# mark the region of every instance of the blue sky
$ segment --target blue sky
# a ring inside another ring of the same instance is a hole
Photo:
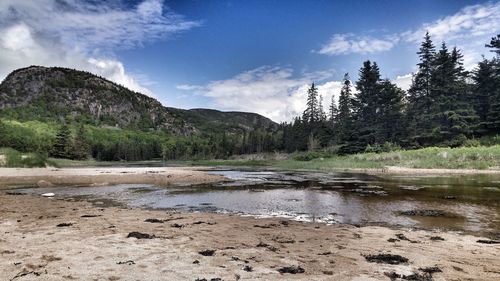
[[[483,45],[500,31],[500,1],[265,1],[172,1],[150,0],[131,1],[25,0],[1,0],[0,5],[0,78],[16,68],[30,65],[63,66],[87,70],[159,99],[164,105],[185,108],[206,107],[224,110],[255,111],[278,121],[289,120],[303,109],[307,85],[313,81],[318,84],[326,105],[338,95],[341,80],[345,72],[349,72],[352,79],[356,79],[358,70],[365,59],[378,61],[383,76],[406,88],[417,61],[416,50],[423,34],[428,29],[438,45],[443,40],[462,49],[466,59],[465,66],[470,70],[483,54],[490,56]]]

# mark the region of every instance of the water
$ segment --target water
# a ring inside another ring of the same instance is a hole
[[[231,181],[222,183],[175,187],[161,187],[150,185],[120,185],[100,187],[73,187],[23,188],[15,191],[40,194],[53,191],[57,197],[105,200],[134,207],[158,209],[179,209],[184,211],[233,213],[246,216],[265,217],[281,217],[306,221],[318,221],[328,223],[374,224],[460,231],[497,236],[500,231],[500,176],[477,175],[455,176],[375,176],[363,174],[343,173],[295,173],[263,171],[226,170],[209,172],[227,176]],[[447,215],[443,217],[410,216],[400,215],[401,211],[430,209],[446,211]]]

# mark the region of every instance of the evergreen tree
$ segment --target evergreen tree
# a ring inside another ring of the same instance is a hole
[[[431,96],[433,102],[430,108],[429,123],[431,127],[426,133],[427,137],[427,141],[426,145],[440,145],[457,146],[462,144],[472,131],[473,122],[477,119],[472,107],[468,98],[468,88],[466,82],[467,75],[462,65],[462,55],[455,47],[450,54],[444,42],[441,47],[435,58],[434,63],[435,67],[431,77],[431,83],[432,87]]]
[[[361,152],[368,146],[377,142],[377,114],[382,106],[380,103],[380,99],[379,95],[380,91],[380,73],[377,64],[368,60],[364,62],[359,74],[359,78],[356,84],[357,93],[354,98],[353,103],[354,130],[356,136],[353,135],[349,145],[351,150],[354,152]]]
[[[338,112],[338,108],[335,102],[334,95],[332,95],[331,102],[329,108],[329,114],[328,119],[332,125],[334,124],[336,119],[337,119]]]
[[[352,127],[353,124],[352,119],[352,103],[353,103],[351,90],[351,82],[347,73],[345,73],[343,81],[343,85],[340,93],[339,100],[338,113],[335,120],[336,128],[336,142],[345,146],[346,142],[348,141],[351,136],[353,128]],[[340,152],[344,153],[348,153],[350,149],[344,149]]]
[[[319,95],[318,110],[318,118],[320,122],[325,122],[327,119],[326,113],[325,113],[323,105],[323,96],[321,95]]]
[[[486,48],[487,47],[492,49],[491,52],[495,52],[497,56],[500,56],[500,35],[499,33],[496,37],[492,37],[492,38],[489,44],[486,44]]]
[[[474,74],[475,85],[476,105],[476,111],[479,116],[480,121],[479,132],[481,134],[498,134],[500,131],[500,33],[496,38],[492,38],[490,43],[485,46],[494,50],[491,50],[496,53],[496,56],[490,60],[483,59],[479,64]]]
[[[81,160],[87,159],[87,158],[90,153],[90,147],[88,143],[86,135],[84,126],[80,125],[78,129],[74,140],[71,146],[71,149],[67,152],[72,159]],[[151,153],[143,151],[142,155],[138,155],[134,158],[142,159],[146,159],[151,158]]]
[[[55,141],[53,145],[52,149],[50,153],[52,157],[59,158],[69,158],[69,151],[71,147],[72,143],[71,142],[71,133],[69,128],[67,124],[64,123],[57,132]]]
[[[305,112],[304,110],[303,114],[302,119],[305,122],[310,123],[314,123],[318,121],[319,121],[318,91],[314,83],[312,83],[311,88],[308,89],[308,93]]]
[[[404,103],[403,101],[405,92],[387,79],[381,81],[380,85],[379,102],[380,106],[377,111],[377,118],[376,116],[377,124],[376,141],[378,145],[382,145],[388,142],[395,144],[399,144],[405,135],[406,129],[405,119],[403,113]]]
[[[410,142],[412,142],[414,146],[420,146],[424,138],[421,133],[428,130],[428,119],[430,106],[432,105],[431,90],[431,77],[434,70],[435,48],[428,32],[427,32],[419,50],[417,53],[420,59],[417,73],[413,75],[412,83],[408,92],[408,100],[409,104],[407,113],[407,117],[410,134]]]
[[[6,134],[7,134],[5,125],[2,120],[1,118],[0,120],[0,147],[6,146]]]

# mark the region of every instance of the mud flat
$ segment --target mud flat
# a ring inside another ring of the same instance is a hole
[[[211,174],[191,168],[173,167],[116,167],[114,168],[64,168],[60,169],[56,168],[0,168],[0,188],[10,185],[37,185],[41,187],[47,187],[53,185],[102,185],[125,184],[133,184],[137,183],[146,184],[153,184],[162,186],[175,185],[207,183],[225,180],[223,176]]]
[[[196,213],[180,213],[175,211],[131,209],[120,207],[104,207],[103,202],[73,201],[69,199],[48,198],[32,195],[22,195],[0,191],[0,275],[2,280],[364,280],[500,280],[500,245],[497,240],[455,233],[405,229],[394,229],[376,226],[329,225],[272,219],[260,219],[220,214]]]

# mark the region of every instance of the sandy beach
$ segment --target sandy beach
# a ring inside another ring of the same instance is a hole
[[[220,214],[194,213],[179,213],[175,211],[144,210],[105,206],[105,202],[85,202],[3,192],[0,196],[0,274],[2,280],[388,280],[392,277],[417,278],[434,278],[414,280],[500,280],[500,245],[477,243],[481,239],[489,239],[448,232],[433,232],[421,230],[397,229],[374,226],[330,225],[271,219],[260,219]],[[375,262],[379,253],[401,256],[387,256],[391,264]],[[291,270],[297,274],[285,273]]]
[[[206,183],[224,180],[224,177],[207,173],[194,168],[176,167],[113,167],[111,168],[0,168],[0,187],[10,185],[37,185],[41,187],[45,187],[53,185],[102,185],[125,184],[153,184],[162,186]]]

